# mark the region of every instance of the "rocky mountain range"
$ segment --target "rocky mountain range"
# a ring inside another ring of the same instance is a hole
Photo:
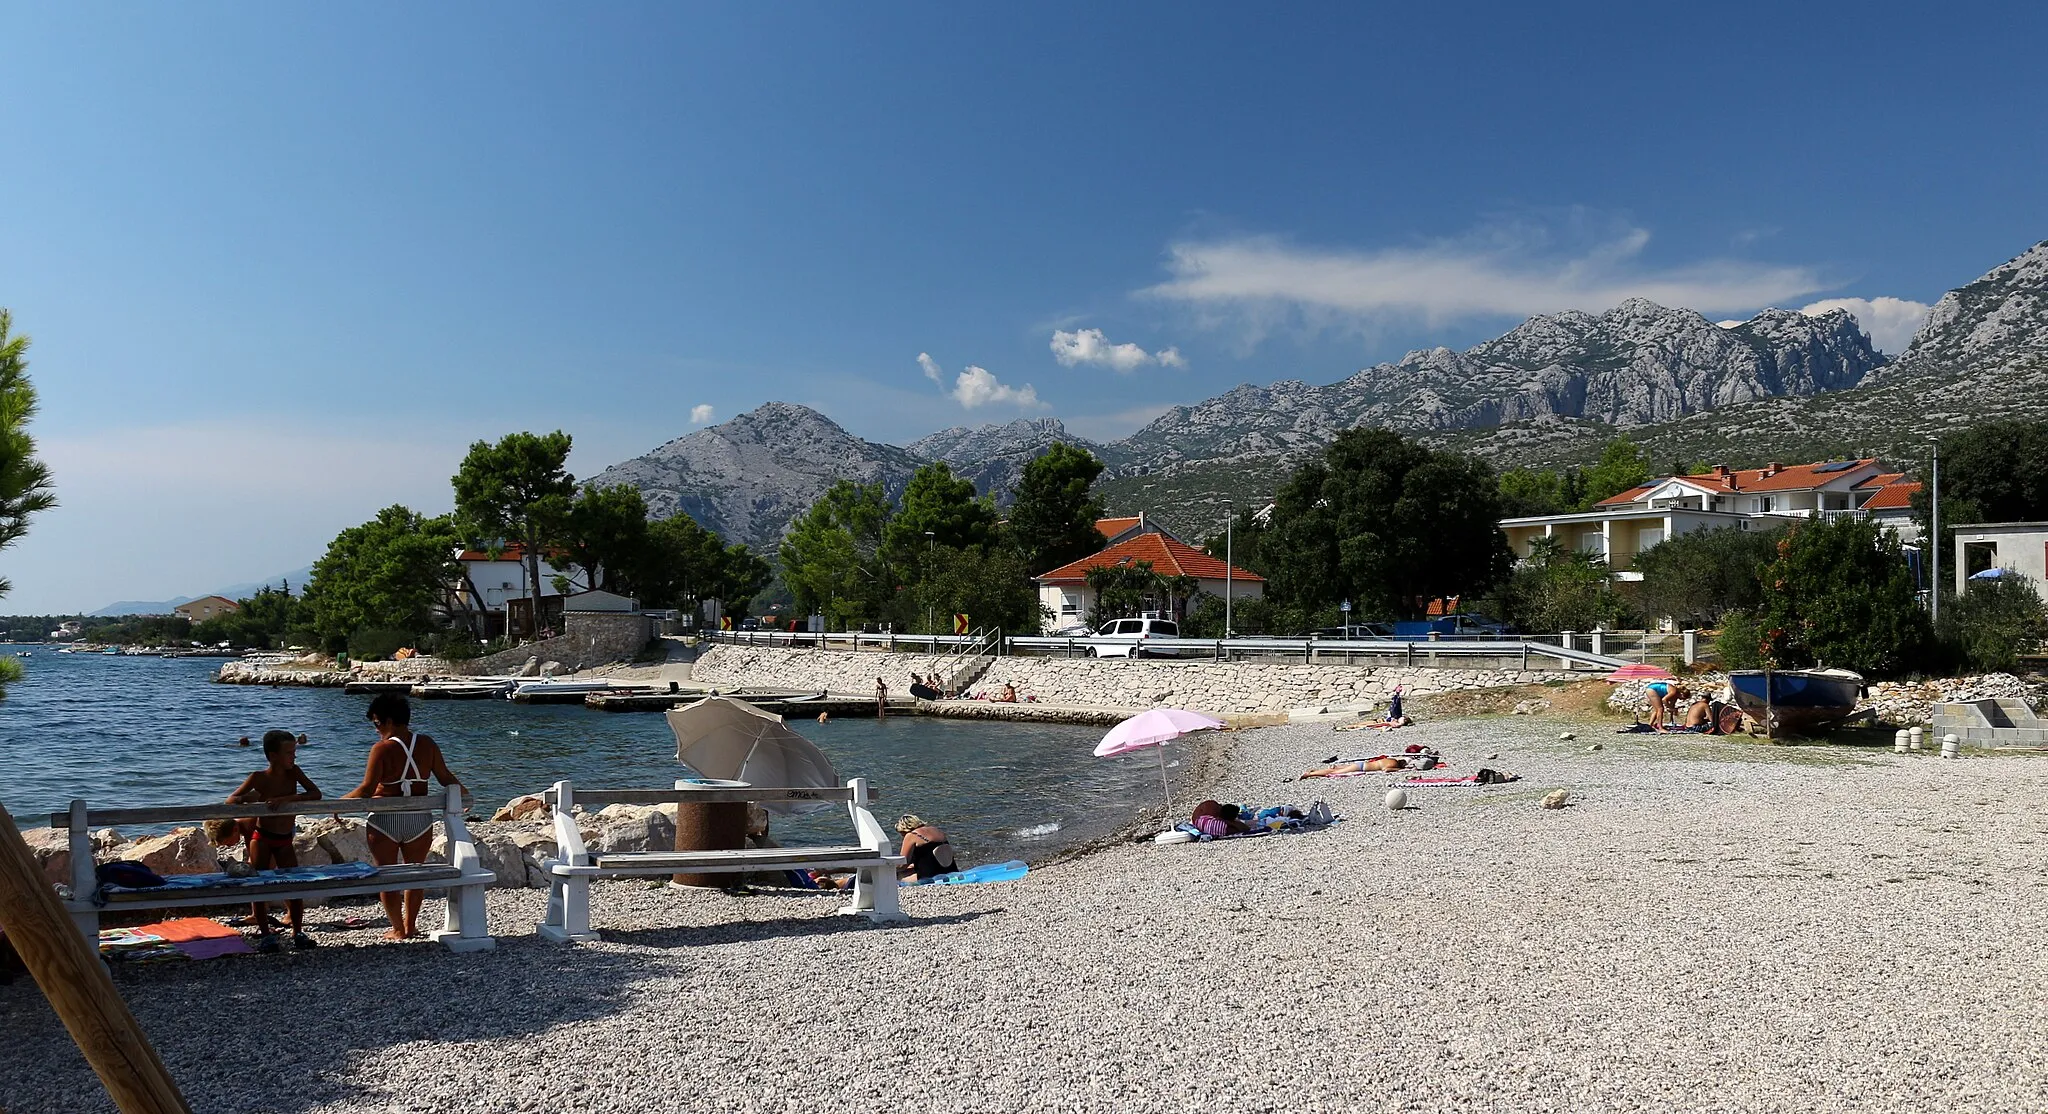
[[[658,516],[683,511],[732,539],[772,548],[789,521],[839,478],[882,483],[894,497],[920,463],[941,459],[1003,502],[1025,464],[1057,440],[1085,446],[1110,465],[1102,489],[1113,511],[1146,511],[1189,526],[1222,518],[1230,505],[1267,498],[1295,455],[1316,449],[1352,425],[1387,426],[1482,455],[1499,465],[1584,462],[1618,431],[1644,443],[1654,459],[1746,463],[1873,451],[1908,464],[1929,435],[1961,423],[2008,416],[2048,416],[2048,242],[1943,297],[1898,360],[1887,362],[1849,315],[1839,309],[1812,316],[1773,308],[1737,324],[1719,325],[1696,312],[1633,298],[1600,315],[1573,311],[1531,318],[1507,334],[1463,351],[1429,348],[1323,386],[1295,380],[1240,387],[1197,404],[1175,407],[1127,438],[1101,445],[1074,436],[1051,417],[940,431],[900,448],[861,440],[806,406],[774,402],[608,469],[595,482],[635,484]]]

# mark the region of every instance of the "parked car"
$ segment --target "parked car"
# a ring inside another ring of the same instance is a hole
[[[756,617],[749,616],[741,619],[737,625],[737,629],[744,631],[755,631],[760,629],[760,620]]]
[[[1091,657],[1140,657],[1171,654],[1171,650],[1148,650],[1144,643],[1152,639],[1174,639],[1180,637],[1176,621],[1154,618],[1116,619],[1103,624],[1089,641]]]
[[[1314,631],[1311,636],[1318,639],[1372,640],[1393,638],[1395,634],[1391,624],[1371,622],[1351,624],[1347,626],[1321,628]]]
[[[1080,638],[1092,635],[1095,631],[1084,623],[1071,623],[1059,627],[1048,632],[1050,637]]]
[[[1461,613],[1426,620],[1397,622],[1393,625],[1394,637],[1412,640],[1425,640],[1434,635],[1439,638],[1496,638],[1513,634],[1513,628],[1483,615]]]

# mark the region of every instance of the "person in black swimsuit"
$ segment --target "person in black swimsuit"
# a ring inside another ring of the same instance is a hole
[[[904,880],[915,882],[957,872],[959,867],[946,833],[913,814],[906,814],[897,821],[896,830],[904,836],[900,854],[907,862],[897,870]]]

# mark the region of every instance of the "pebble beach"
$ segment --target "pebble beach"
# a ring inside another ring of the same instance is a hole
[[[116,980],[196,1111],[1028,1110],[2039,1111],[2048,1104],[2048,914],[2041,901],[2048,862],[2048,764],[2022,757],[1942,759],[1838,747],[1771,747],[1744,740],[1613,735],[1611,726],[1540,715],[1435,721],[1385,736],[1310,723],[1214,736],[1180,806],[1202,795],[1254,804],[1327,800],[1346,820],[1322,831],[1180,846],[1118,842],[1044,866],[1017,883],[905,891],[911,925],[882,928],[835,917],[829,895],[679,891],[640,881],[599,884],[592,902],[604,942],[563,950],[532,937],[544,893],[491,890],[495,952],[458,956],[424,944],[376,944],[380,924],[342,928],[361,905],[308,911],[324,947],[308,952],[116,970]],[[111,1110],[105,1094],[30,981],[0,987],[0,1105],[10,1114]],[[1513,785],[1416,788],[1398,813],[1381,804],[1397,773],[1295,783],[1286,779],[1334,754],[1367,755],[1411,743],[1439,748],[1456,774],[1486,766],[1523,775]],[[1566,809],[1538,806],[1559,787],[1573,794]]]

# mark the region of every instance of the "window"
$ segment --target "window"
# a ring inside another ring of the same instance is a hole
[[[1771,513],[1775,508],[1775,499],[1771,496],[1762,496],[1757,499],[1758,510],[1763,513]]]
[[[1638,531],[1638,550],[1646,550],[1660,543],[1664,538],[1664,533],[1661,527],[1654,528],[1644,528]]]
[[[1069,592],[1061,592],[1061,614],[1067,616],[1078,614],[1082,609],[1080,605],[1080,599],[1077,594]]]

